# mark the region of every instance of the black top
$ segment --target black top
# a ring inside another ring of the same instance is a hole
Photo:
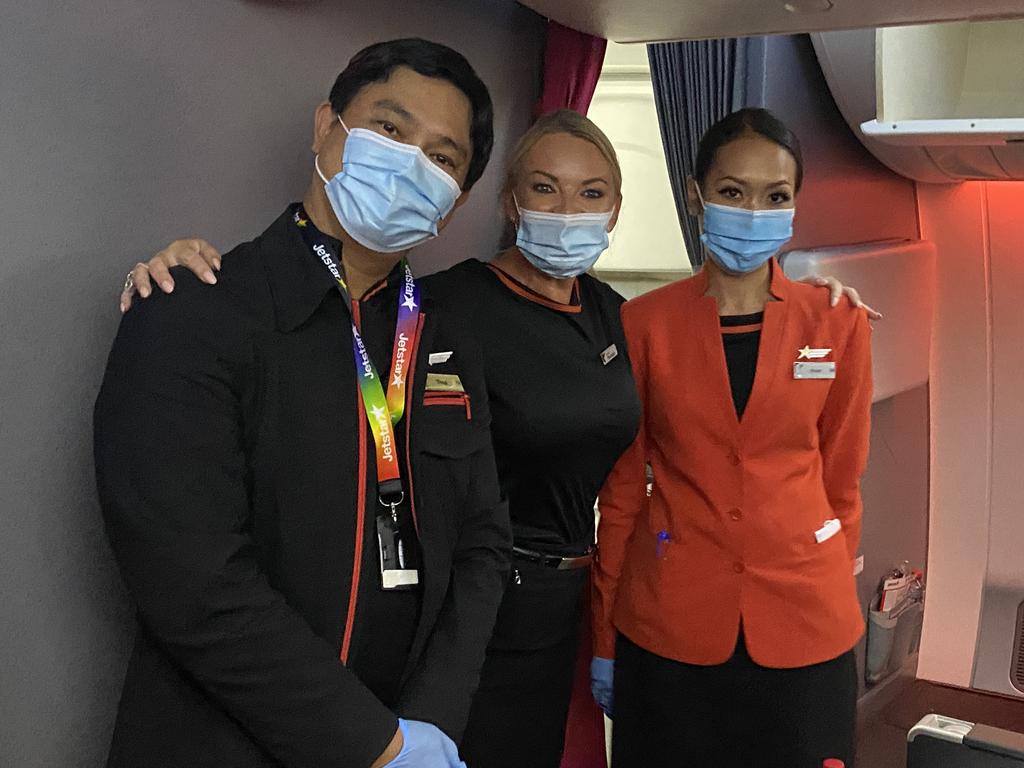
[[[723,316],[720,319],[723,343],[733,400],[738,417],[742,418],[752,390],[756,371],[763,316],[763,312],[749,315]]]
[[[410,397],[398,454],[415,512],[424,566],[418,619],[410,639],[407,611],[397,631],[384,610],[393,597],[380,595],[375,543],[367,523],[376,513],[372,440],[359,407],[348,308],[299,234],[288,210],[260,237],[226,254],[216,289],[178,268],[174,295],[156,295],[124,315],[95,410],[94,448],[101,505],[115,557],[138,608],[140,630],[125,681],[109,761],[110,767],[212,765],[230,768],[308,765],[336,768],[373,763],[392,738],[398,716],[437,723],[457,740],[463,730],[508,572],[510,533],[494,464],[481,356],[465,320],[435,303],[424,285],[422,329],[411,350]],[[361,323],[375,358],[389,360],[398,273],[361,303]],[[473,408],[427,406],[424,401],[428,369],[460,377]],[[448,362],[428,367],[429,352],[455,350]],[[348,637],[348,667],[341,664]]]
[[[605,284],[586,274],[578,278],[574,305],[560,305],[542,297],[495,268],[471,259],[434,278],[444,284],[446,300],[466,310],[483,351],[492,416],[492,429],[500,483],[509,505],[516,545],[565,555],[587,549],[594,541],[594,506],[598,491],[615,462],[632,441],[639,426],[640,405],[630,368],[620,317],[622,297]]]

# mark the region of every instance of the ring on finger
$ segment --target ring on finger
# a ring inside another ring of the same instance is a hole
[[[123,286],[123,292],[131,293],[135,293],[137,290],[134,279],[134,270],[141,267],[148,272],[148,265],[142,262],[138,262],[127,274]]]

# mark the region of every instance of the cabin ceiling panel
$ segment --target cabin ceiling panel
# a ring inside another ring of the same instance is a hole
[[[619,42],[643,42],[805,32],[887,26],[967,19],[973,20],[1024,17],[1024,0],[846,0],[522,0],[522,4],[564,25]]]

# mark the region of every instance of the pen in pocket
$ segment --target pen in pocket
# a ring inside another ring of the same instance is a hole
[[[667,530],[663,530],[658,533],[656,551],[656,559],[660,559],[663,555],[665,545],[671,542],[671,537]]]

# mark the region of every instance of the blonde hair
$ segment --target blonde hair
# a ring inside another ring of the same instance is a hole
[[[620,165],[614,147],[604,132],[588,118],[577,112],[565,108],[543,115],[525,132],[514,147],[509,164],[503,189],[503,197],[509,197],[522,171],[523,161],[528,153],[541,138],[554,134],[567,134],[584,140],[595,146],[610,166],[612,177],[611,181],[616,197],[621,193],[622,175]]]

